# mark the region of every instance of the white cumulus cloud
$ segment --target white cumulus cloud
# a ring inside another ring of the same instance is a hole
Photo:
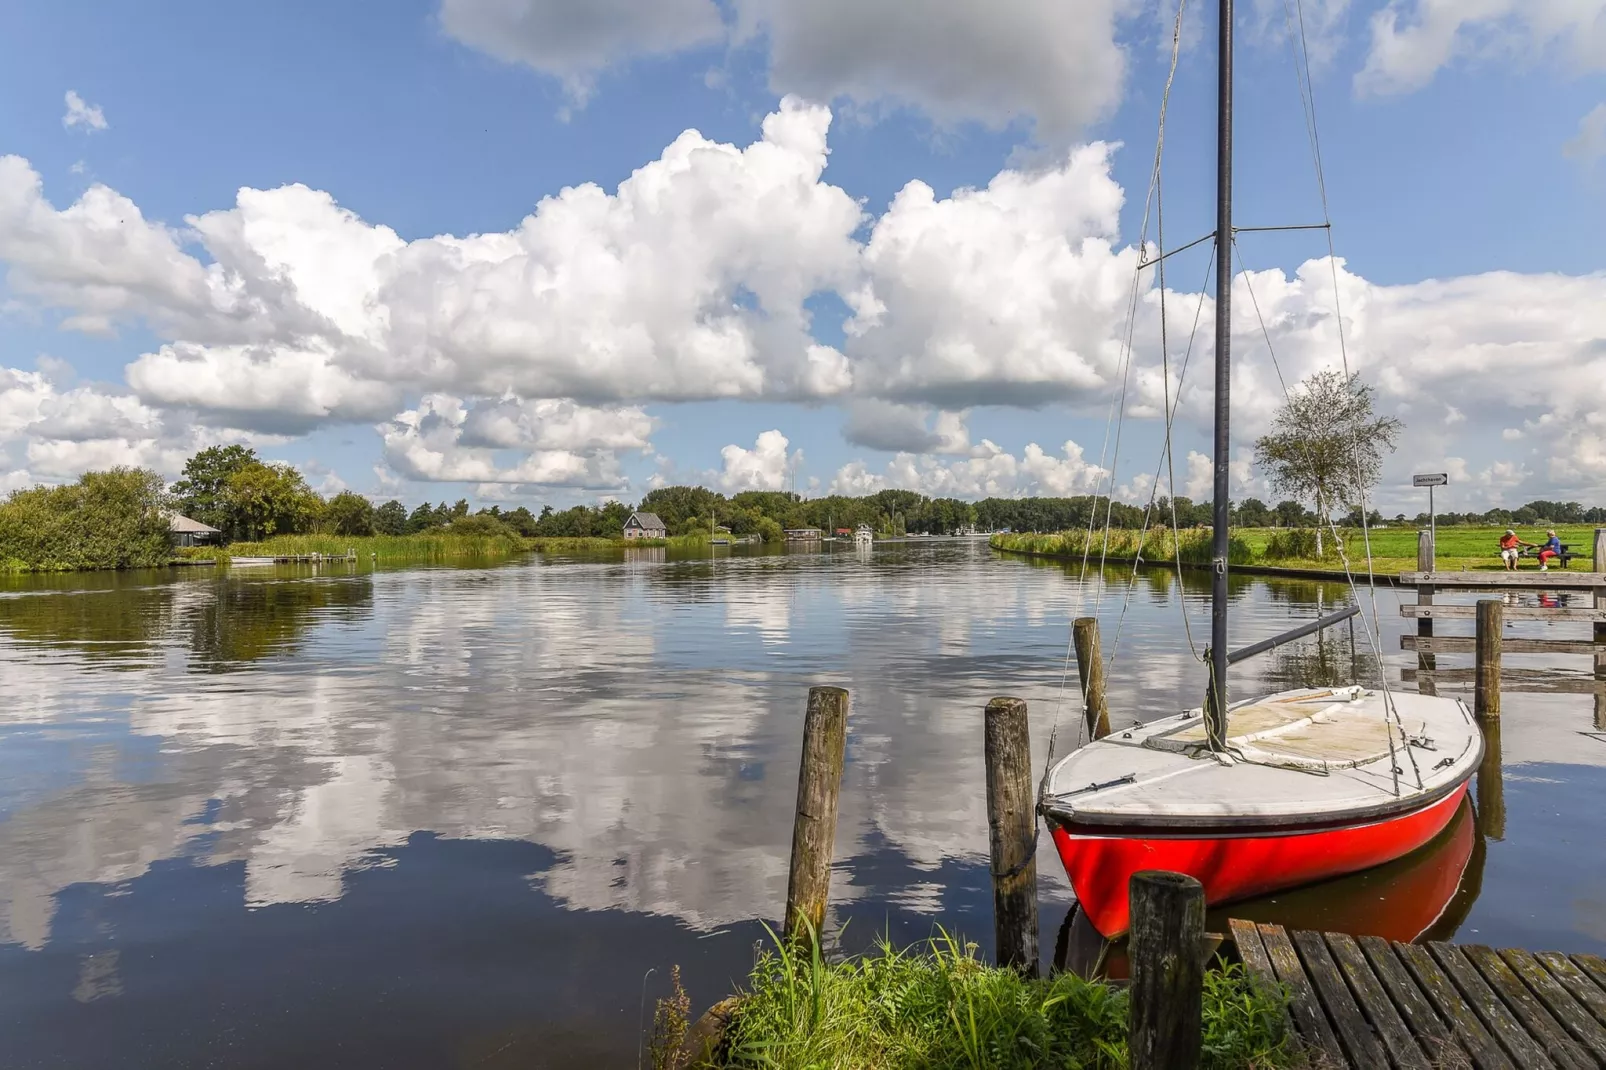
[[[574,0],[442,0],[439,15],[444,31],[461,42],[503,60],[520,63],[561,80],[569,97],[580,104],[588,97],[599,72],[637,56],[671,53],[720,40],[725,33],[720,11],[713,0]]]
[[[1364,65],[1354,78],[1357,91],[1374,94],[1408,92],[1426,85],[1438,71],[1461,57],[1492,62],[1533,61],[1554,50],[1574,69],[1588,71],[1606,69],[1606,0],[1393,0],[1371,17],[1371,47]]]
[[[109,126],[101,106],[88,104],[76,91],[68,90],[64,95],[66,110],[62,119],[63,126],[69,130],[80,126],[87,132],[105,131]]]
[[[790,472],[802,461],[802,450],[788,454],[789,440],[778,430],[769,430],[759,434],[752,450],[732,443],[722,448],[723,467],[712,479],[726,493],[746,491],[775,491],[787,488]]]

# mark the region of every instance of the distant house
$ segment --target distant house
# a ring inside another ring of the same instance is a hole
[[[807,542],[823,540],[823,533],[820,528],[802,528],[800,529],[786,529],[784,535],[787,541]]]
[[[664,523],[656,514],[648,512],[633,512],[624,524],[623,537],[628,540],[641,539],[667,539],[667,529]]]
[[[210,544],[216,541],[221,534],[220,529],[172,512],[169,516],[169,524],[175,546],[194,546]]]

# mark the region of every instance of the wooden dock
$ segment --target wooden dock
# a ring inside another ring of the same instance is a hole
[[[1392,943],[1377,937],[1286,930],[1278,926],[1231,920],[1232,938],[1252,980],[1284,988],[1290,997],[1288,1024],[1316,1066],[1383,1068],[1475,1067],[1479,1070],[1606,1067],[1606,961],[1599,957],[1432,942],[1424,945]]]
[[[232,557],[228,560],[231,566],[252,565],[346,563],[357,562],[358,556],[354,551],[341,555],[316,554],[265,556],[242,556]]]

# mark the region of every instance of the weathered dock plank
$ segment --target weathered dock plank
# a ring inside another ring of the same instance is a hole
[[[1400,586],[1430,585],[1437,588],[1456,587],[1471,590],[1494,590],[1518,588],[1559,589],[1589,589],[1606,585],[1606,575],[1597,572],[1552,570],[1542,572],[1535,569],[1526,571],[1518,570],[1403,572],[1399,574]]]
[[[1545,621],[1582,623],[1606,622],[1606,608],[1578,607],[1508,606],[1503,610],[1507,621]],[[1473,620],[1476,615],[1476,606],[1472,604],[1436,604],[1429,605],[1400,605],[1401,617],[1418,619]]]
[[[1284,930],[1279,926],[1232,920],[1229,925],[1252,983],[1273,983],[1290,997],[1286,1017],[1312,1063],[1410,1070],[1458,1066],[1487,1070],[1606,1068],[1606,961],[1600,957],[1434,942],[1421,945],[1388,942],[1380,937]]]
[[[1508,670],[1502,674],[1501,691],[1508,692],[1542,694],[1606,694],[1606,679],[1567,674],[1553,670]],[[1430,683],[1434,685],[1471,685],[1475,683],[1475,669],[1468,667],[1428,670],[1405,668],[1401,670],[1402,682]]]
[[[1259,932],[1254,923],[1237,919],[1229,919],[1229,925],[1234,943],[1244,964],[1252,985],[1271,991],[1280,1002],[1283,995],[1280,985],[1275,982],[1276,974]],[[1288,1009],[1285,1005],[1282,1013],[1284,1033],[1301,1047],[1305,1045]]]
[[[1439,942],[1427,944],[1427,949],[1501,1046],[1525,1070],[1538,1067],[1552,1068],[1557,1066],[1540,1044],[1532,1038],[1483,979],[1477,970],[1455,945]]]
[[[1507,1009],[1517,1018],[1531,1038],[1538,1042],[1558,1065],[1584,1070],[1596,1070],[1596,1064],[1546,1009],[1511,968],[1494,949],[1483,945],[1465,945],[1460,947],[1461,952],[1502,1000]]]
[[[1278,926],[1261,925],[1257,927],[1276,979],[1289,990],[1289,1010],[1313,1056],[1326,1058],[1340,1065],[1344,1062],[1343,1051],[1300,961],[1297,953],[1285,930]]]
[[[1422,1047],[1414,1038],[1353,937],[1337,933],[1329,933],[1324,936],[1326,944],[1368,1021],[1388,1052],[1392,1065],[1400,1070],[1429,1070],[1430,1063]]]
[[[1596,1020],[1589,1009],[1580,1004],[1532,953],[1518,949],[1503,949],[1498,954],[1505,964],[1538,999],[1570,1037],[1598,1060],[1606,1062],[1606,1027]]]
[[[1292,934],[1293,943],[1352,1064],[1360,1066],[1386,1066],[1387,1058],[1377,1035],[1357,1004],[1330,954],[1320,933],[1299,931]]]
[[[1376,936],[1361,936],[1357,944],[1398,1010],[1411,1034],[1416,1038],[1434,1065],[1446,1065],[1461,1062],[1465,1057],[1464,1050],[1453,1037],[1449,1028],[1396,956],[1388,941]]]
[[[1581,969],[1599,986],[1606,988],[1606,961],[1597,956],[1584,954],[1572,956],[1572,961]]]
[[[1505,637],[1502,644],[1504,654],[1568,654],[1591,655],[1606,653],[1606,646],[1589,639],[1530,639]],[[1448,654],[1473,654],[1475,650],[1475,636],[1429,636],[1401,635],[1401,649],[1421,653]]]
[[[1559,981],[1573,998],[1590,1010],[1600,1024],[1606,1025],[1606,989],[1595,983],[1565,955],[1557,952],[1541,952],[1535,956],[1546,968],[1551,975]]]
[[[1458,990],[1454,983],[1424,947],[1417,945],[1395,944],[1394,949],[1412,976],[1451,1025],[1453,1035],[1458,1043],[1470,1056],[1478,1070],[1513,1070],[1513,1064],[1499,1044]]]

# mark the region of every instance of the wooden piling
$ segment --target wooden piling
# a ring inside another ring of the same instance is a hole
[[[1036,832],[1027,704],[1019,699],[998,696],[987,704],[984,715],[984,745],[995,922],[996,960],[1000,966],[1011,966],[1029,978],[1038,975],[1039,943],[1035,857]]]
[[[784,931],[788,942],[808,944],[811,935],[819,935],[825,920],[838,807],[838,799],[844,761],[849,692],[838,687],[818,686],[810,688],[806,712],[789,875]]]
[[[1596,528],[1594,534],[1592,567],[1602,585],[1595,588],[1593,600],[1595,609],[1606,608],[1606,528]],[[1598,622],[1593,625],[1593,638],[1597,646],[1594,665],[1595,675],[1598,680],[1606,680],[1606,623]],[[1594,727],[1599,731],[1606,732],[1606,692],[1597,691],[1594,700]]]
[[[1102,661],[1098,620],[1092,616],[1075,619],[1073,626],[1073,636],[1088,732],[1091,739],[1100,739],[1110,734],[1110,723],[1106,698],[1104,668]]]
[[[1198,1065],[1201,1047],[1205,902],[1202,885],[1194,878],[1171,872],[1143,871],[1133,874],[1129,886],[1131,921],[1129,947],[1130,977],[1129,1045],[1131,1070],[1190,1070]]]
[[[1436,550],[1433,531],[1426,529],[1418,531],[1417,571],[1430,573],[1435,570]],[[1417,589],[1417,605],[1432,605],[1434,598],[1434,588],[1430,585],[1419,585]],[[1431,653],[1418,653],[1418,670],[1432,671],[1436,669],[1436,656]],[[1417,636],[1430,638],[1433,634],[1433,622],[1431,618],[1418,618],[1417,623]],[[1419,682],[1419,691],[1426,695],[1436,695],[1437,688],[1431,681]]]
[[[1482,599],[1477,603],[1476,614],[1475,660],[1476,664],[1475,714],[1481,720],[1497,720],[1500,716],[1500,670],[1504,599]]]
[[[1484,753],[1477,773],[1476,790],[1478,828],[1485,837],[1497,841],[1503,841],[1506,821],[1503,788],[1501,724],[1497,718],[1483,723]]]

